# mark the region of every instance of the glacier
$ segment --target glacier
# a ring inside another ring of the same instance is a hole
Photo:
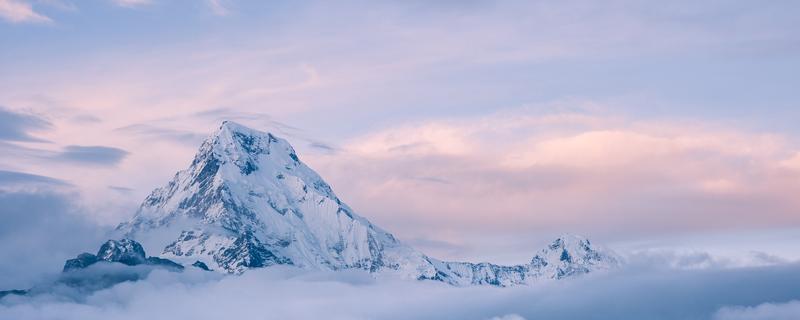
[[[239,274],[249,269],[289,264],[303,269],[320,270],[360,269],[379,275],[392,275],[410,279],[439,281],[456,286],[476,285],[509,286],[528,284],[547,279],[561,279],[617,266],[621,261],[613,252],[596,248],[588,240],[580,236],[565,234],[540,251],[526,264],[505,266],[488,263],[453,262],[439,260],[428,256],[406,244],[358,214],[336,196],[332,188],[317,173],[302,162],[293,148],[285,139],[226,120],[201,146],[188,168],[179,172],[164,186],[154,190],[144,201],[133,217],[116,228],[122,237],[141,241],[146,247],[161,250],[160,257],[186,264],[200,264],[218,272]]]

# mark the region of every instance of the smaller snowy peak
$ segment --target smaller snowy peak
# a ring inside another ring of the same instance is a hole
[[[167,259],[155,257],[147,257],[141,244],[128,238],[119,240],[109,240],[102,244],[97,254],[81,253],[76,258],[67,260],[61,274],[51,282],[45,282],[26,290],[18,290],[0,291],[0,298],[7,295],[23,295],[28,296],[45,295],[51,295],[53,291],[64,287],[75,288],[88,294],[95,291],[105,289],[123,282],[136,281],[146,278],[151,271],[158,269],[164,269],[171,272],[180,272],[184,270],[184,266]]]
[[[75,270],[84,269],[98,262],[119,263],[130,266],[143,265],[148,265],[177,270],[183,270],[183,266],[170,260],[156,257],[147,257],[142,245],[135,241],[128,239],[123,239],[119,240],[109,240],[103,244],[96,255],[88,253],[79,254],[76,258],[67,260],[63,269],[64,272]]]
[[[430,258],[428,260],[434,268],[435,274],[423,274],[419,279],[436,280],[459,286],[470,285],[489,285],[503,287],[533,283],[542,280],[566,278],[597,271],[607,270],[617,266],[618,261],[614,253],[592,247],[588,239],[575,235],[566,234],[559,237],[537,253],[529,264],[506,266],[487,263],[451,262],[445,262]]]
[[[102,245],[96,255],[98,259],[113,262],[119,262],[128,265],[136,265],[145,263],[146,259],[146,254],[142,246],[138,242],[128,239],[122,239],[120,240],[109,240]]]
[[[550,278],[558,279],[575,275],[587,273],[596,270],[604,270],[612,268],[620,264],[615,254],[598,249],[593,247],[590,241],[584,237],[570,234],[564,234],[553,241],[545,248],[538,252],[531,260],[531,269],[544,276]]]
[[[592,245],[589,239],[582,236],[570,234],[564,234],[557,238],[545,249],[541,252],[560,252],[560,256],[564,256],[563,259],[568,261],[567,255],[575,255],[581,257],[594,257],[601,254]],[[559,261],[563,258],[559,257]]]

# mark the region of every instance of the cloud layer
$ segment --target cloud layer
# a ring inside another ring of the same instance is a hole
[[[96,223],[78,201],[80,194],[78,188],[66,181],[51,177],[15,171],[0,170],[0,257],[0,290],[27,288],[44,281],[60,271],[65,259],[71,258],[81,252],[95,248],[107,235],[108,229]]]
[[[129,153],[126,151],[118,148],[101,146],[81,146],[71,145],[64,147],[64,150],[55,155],[53,159],[93,165],[116,165]]]
[[[0,191],[0,250],[0,256],[4,257],[0,263],[0,286],[3,290],[25,288],[42,281],[43,277],[59,272],[65,260],[96,246],[103,238],[106,231],[91,221],[87,220],[87,216],[73,200],[76,196],[74,192],[54,187],[50,185],[7,191],[9,184],[20,184],[18,173],[14,181],[2,180],[3,187]],[[36,176],[34,183],[39,182],[46,178]],[[5,178],[7,174],[0,177]]]
[[[47,294],[30,298],[10,296],[0,301],[0,316],[16,319],[162,319],[176,314],[194,319],[245,318],[261,317],[285,319],[494,319],[686,319],[751,319],[754,314],[786,314],[796,303],[774,306],[761,304],[767,302],[783,303],[800,297],[800,269],[796,264],[770,267],[739,269],[712,269],[685,271],[665,270],[660,271],[628,269],[608,274],[598,274],[571,280],[545,282],[529,287],[503,288],[475,287],[455,288],[440,283],[375,279],[361,272],[309,273],[281,267],[249,271],[242,276],[220,277],[214,274],[191,269],[179,274],[159,270],[153,271],[145,281],[122,284],[84,296]],[[775,315],[773,319],[785,319]]]
[[[731,307],[725,307],[719,310],[714,316],[714,320],[788,320],[795,319],[800,312],[800,301],[793,300],[785,303],[766,303],[750,307],[735,306]]]
[[[60,186],[67,185],[67,183],[63,181],[54,178],[20,172],[0,170],[0,185],[4,186],[0,188],[0,190],[9,191],[4,189],[14,186],[36,185],[38,184],[50,186]],[[16,188],[9,188],[13,190]]]

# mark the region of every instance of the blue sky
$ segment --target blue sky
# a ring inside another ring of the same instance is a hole
[[[360,112],[347,118],[382,125],[404,121],[489,113],[495,110],[565,99],[618,102],[606,112],[648,118],[685,118],[732,122],[742,127],[798,134],[791,120],[798,116],[794,90],[800,61],[795,2],[677,2],[656,7],[643,3],[617,1],[601,4],[570,2],[557,5],[534,2],[499,2],[441,3],[411,2],[343,3],[220,1],[218,12],[202,1],[144,1],[122,6],[113,1],[34,1],[31,8],[50,22],[5,22],[0,32],[3,49],[0,53],[4,87],[22,77],[44,82],[57,71],[66,69],[64,77],[75,76],[84,68],[102,68],[94,62],[104,62],[111,71],[127,61],[156,60],[158,55],[180,56],[191,51],[220,51],[225,55],[250,50],[291,50],[291,54],[269,62],[275,63],[335,66],[363,59],[364,65],[378,65],[392,62],[405,63],[410,67],[381,77],[359,97],[349,97],[342,103],[315,103],[313,108],[354,108]],[[289,121],[302,122],[305,114]]]
[[[529,255],[516,252],[562,231],[584,233],[608,242],[623,243],[709,233],[767,232],[800,226],[794,194],[800,163],[797,90],[800,67],[800,5],[792,1],[679,1],[657,4],[633,1],[588,2],[482,1],[275,2],[257,1],[46,1],[0,0],[0,124],[0,168],[10,176],[34,175],[71,185],[87,215],[102,225],[112,225],[131,215],[141,198],[188,164],[200,141],[226,118],[285,136],[358,212],[409,240],[445,256],[517,260]]]

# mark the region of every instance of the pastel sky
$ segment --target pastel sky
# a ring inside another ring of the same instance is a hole
[[[447,258],[493,259],[498,262],[527,260],[531,249],[562,232],[581,233],[605,243],[626,247],[681,246],[744,252],[759,251],[797,260],[800,220],[800,75],[800,3],[794,1],[670,1],[657,4],[634,1],[402,1],[86,0],[0,0],[0,191],[35,192],[54,188],[67,191],[84,218],[109,227],[131,216],[143,197],[188,165],[200,142],[225,118],[284,136],[296,147],[302,160],[318,171],[357,212],[427,252]]]

